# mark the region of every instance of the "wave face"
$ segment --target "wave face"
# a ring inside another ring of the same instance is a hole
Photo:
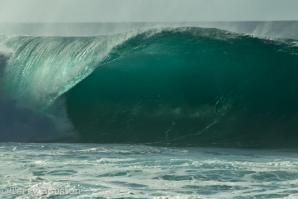
[[[6,90],[13,96],[24,104],[31,106],[36,106],[46,108],[60,96],[86,77],[95,69],[108,54],[112,48],[127,37],[125,34],[120,36],[111,38],[111,37],[72,38],[58,37],[24,37],[2,38],[4,44],[13,51],[13,56],[6,70]]]
[[[174,29],[154,29],[109,36],[77,38],[47,37],[25,37],[1,38],[1,42],[9,49],[12,49],[13,54],[5,70],[5,91],[21,104],[46,113],[59,99],[64,99],[68,116],[79,136],[78,142],[123,143],[143,143],[159,145],[184,146],[266,147],[296,147],[298,142],[298,77],[298,48],[295,41],[276,41],[239,35],[215,29],[189,28],[178,28]]]

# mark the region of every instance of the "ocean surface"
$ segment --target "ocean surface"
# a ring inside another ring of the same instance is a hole
[[[0,172],[0,198],[150,198],[163,199],[167,198],[182,199],[217,198],[283,198],[292,199],[298,197],[298,187],[297,183],[298,177],[298,155],[296,150],[254,150],[232,149],[196,148],[155,147],[140,145],[96,144],[30,144],[4,143],[0,146],[1,157]],[[59,189],[70,190],[68,194],[60,194]]]
[[[145,23],[42,24],[0,24],[0,147],[1,153],[0,190],[6,198],[66,198],[167,198],[298,198],[297,180],[298,112],[298,21],[275,22]],[[80,194],[65,194],[39,191],[32,197],[33,190],[55,190],[59,189],[80,191]],[[23,194],[18,194],[17,189],[23,189]]]

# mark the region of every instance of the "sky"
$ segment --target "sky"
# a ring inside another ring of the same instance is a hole
[[[15,23],[48,22],[186,22],[209,21],[262,21],[285,20],[298,20],[298,0],[0,0],[0,23]]]

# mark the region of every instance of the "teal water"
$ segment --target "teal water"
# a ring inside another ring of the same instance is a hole
[[[297,198],[297,161],[298,65],[298,40],[262,38],[234,33],[212,28],[182,27],[176,28],[150,28],[115,34],[87,37],[33,36],[0,36],[0,198],[184,198]],[[61,194],[61,190],[78,190],[80,194]]]
[[[297,151],[221,149],[203,148],[176,148],[152,147],[141,145],[118,145],[78,144],[32,144],[2,143],[0,147],[1,156],[0,173],[0,190],[12,189],[37,190],[37,195],[2,193],[0,198],[174,198],[178,199],[211,198],[298,198],[297,183],[298,176]],[[57,189],[66,189],[80,190],[80,194],[67,195],[51,194],[42,194],[44,190],[54,190]]]
[[[21,122],[29,130],[18,138],[14,136],[9,137],[10,133],[2,140],[13,141],[40,141],[68,139],[78,142],[117,143],[138,143],[169,146],[204,146],[266,148],[296,148],[297,144],[298,81],[297,77],[298,49],[296,40],[267,39],[238,34],[216,29],[215,28],[161,28],[137,30],[121,34],[92,37],[33,37],[29,36],[1,37],[5,69],[3,77],[4,93],[16,101],[17,106],[25,107],[33,112],[34,117],[43,117],[42,121],[53,128],[52,132],[41,136],[37,127]],[[14,132],[24,127],[8,127],[6,131]]]
[[[231,34],[227,32],[211,29],[195,29],[167,30],[147,38],[146,34],[141,34],[125,42],[113,50],[104,66],[96,69],[93,73],[70,90],[66,95],[69,116],[77,128],[85,135],[81,137],[86,141],[166,144],[182,146],[194,145],[207,146],[217,145],[221,146],[270,147],[282,146],[289,147],[297,145],[297,103],[298,95],[297,91],[298,83],[297,79],[298,47],[289,43],[285,43]]]

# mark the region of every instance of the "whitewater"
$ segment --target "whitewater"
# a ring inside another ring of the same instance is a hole
[[[158,199],[167,198],[185,199],[212,198],[297,198],[297,166],[297,150],[245,150],[205,148],[176,148],[154,147],[138,145],[74,144],[30,144],[4,143],[0,145],[1,157],[1,180],[0,190],[9,190],[1,194],[1,198],[154,198]],[[36,190],[38,194],[10,194],[10,189]],[[46,192],[46,190],[60,190],[58,189],[75,190],[81,194],[70,194],[64,195],[57,192]]]
[[[0,149],[2,158],[0,176],[2,198],[187,198],[297,198],[297,168],[298,70],[298,41],[293,38],[271,37],[207,27],[150,27],[94,36],[52,36],[6,35],[0,36]],[[80,190],[78,195],[41,192],[49,189]],[[10,193],[6,190],[17,189],[41,191],[36,195]]]

